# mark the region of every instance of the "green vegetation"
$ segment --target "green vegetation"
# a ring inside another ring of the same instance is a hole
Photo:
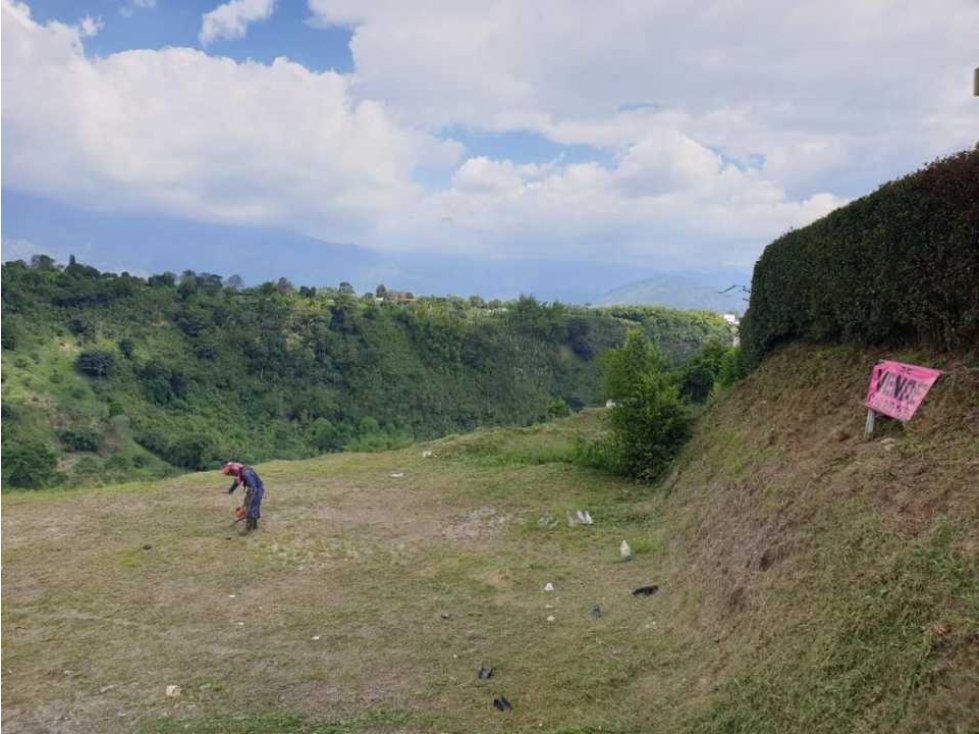
[[[845,347],[795,347],[781,349],[743,381],[709,400],[666,486],[646,486],[574,465],[576,444],[605,432],[598,409],[530,428],[489,429],[388,453],[344,454],[257,466],[269,489],[259,533],[227,540],[233,500],[221,493],[226,479],[215,471],[111,487],[6,494],[3,509],[4,728],[16,731],[248,733],[519,732],[866,734],[930,734],[979,731],[979,510],[975,490],[979,373],[949,357],[921,351],[904,357],[945,370],[911,424],[892,426],[887,440],[863,441],[861,403],[870,366],[889,353]],[[567,512],[588,509],[595,525],[570,527]],[[638,600],[631,590],[653,583],[660,591]],[[619,561],[621,540],[631,543],[635,560]],[[506,715],[491,707],[498,695],[514,703]],[[481,664],[496,670],[489,682],[475,680]],[[178,699],[164,695],[171,683],[182,687]]]
[[[860,344],[923,345],[942,350],[969,350],[979,346],[979,247],[975,246],[979,223],[979,148],[943,159],[918,172],[888,184],[811,225],[781,237],[768,246],[754,269],[750,304],[742,324],[742,339],[749,359],[755,364],[778,344],[796,339]]]
[[[677,365],[710,341],[731,337],[718,315],[658,308],[590,309],[540,303],[529,297],[506,303],[456,298],[420,298],[382,288],[359,298],[346,283],[338,289],[293,288],[285,279],[245,289],[237,278],[190,272],[139,277],[100,272],[75,261],[64,267],[40,255],[31,261],[3,265],[3,451],[16,459],[5,467],[4,487],[40,487],[60,482],[87,483],[166,476],[179,471],[212,468],[232,457],[254,462],[275,458],[297,459],[340,450],[387,450],[421,440],[492,425],[527,425],[599,403],[601,388],[598,354],[623,343],[628,328],[639,328]]]

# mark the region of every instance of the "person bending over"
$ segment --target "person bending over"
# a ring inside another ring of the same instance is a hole
[[[229,494],[233,493],[241,484],[245,486],[245,495],[243,505],[246,515],[246,523],[244,532],[247,533],[258,528],[258,521],[265,489],[262,481],[254,469],[249,466],[236,462],[228,462],[223,469],[224,474],[234,477],[234,481],[228,490]]]

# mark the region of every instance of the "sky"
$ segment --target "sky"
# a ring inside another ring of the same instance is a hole
[[[489,290],[502,275],[546,284],[549,273],[612,288],[616,279],[671,272],[747,273],[767,242],[943,155],[975,146],[979,133],[979,98],[972,97],[972,73],[979,60],[979,0],[838,0],[793,4],[778,0],[535,0],[32,0],[2,0],[2,240],[4,260],[44,251],[60,256],[82,247],[96,266],[137,271],[226,268],[255,279],[277,264],[300,281],[333,276],[347,267],[369,279],[391,262],[390,275],[408,280],[427,271],[445,287]]]

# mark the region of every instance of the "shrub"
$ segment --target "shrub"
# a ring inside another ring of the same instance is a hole
[[[76,451],[86,451],[93,452],[98,450],[101,446],[104,440],[104,434],[95,429],[87,427],[72,427],[58,431],[57,435],[59,439],[66,448]]]
[[[680,368],[679,375],[679,384],[680,394],[683,399],[696,404],[702,404],[706,402],[712,393],[715,383],[719,381],[724,370],[728,354],[733,349],[715,342],[705,347]]]
[[[3,448],[3,482],[13,487],[36,489],[57,483],[60,474],[56,471],[57,457],[45,442],[37,440],[26,440],[15,443],[6,443]]]
[[[77,370],[81,373],[92,377],[103,378],[111,376],[115,369],[115,356],[112,352],[92,350],[94,351],[83,351],[77,357],[75,365]]]
[[[916,343],[939,349],[969,347],[979,343],[979,247],[975,244],[979,227],[979,148],[940,160],[918,172],[888,184],[807,227],[782,236],[768,246],[755,266],[749,307],[740,329],[749,362],[753,364],[780,343],[796,339],[867,344],[893,344]]]

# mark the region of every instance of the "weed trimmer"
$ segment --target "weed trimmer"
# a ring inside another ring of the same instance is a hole
[[[235,518],[231,525],[232,528],[240,522],[246,518],[246,512],[242,506],[240,506],[235,509],[234,514]]]

